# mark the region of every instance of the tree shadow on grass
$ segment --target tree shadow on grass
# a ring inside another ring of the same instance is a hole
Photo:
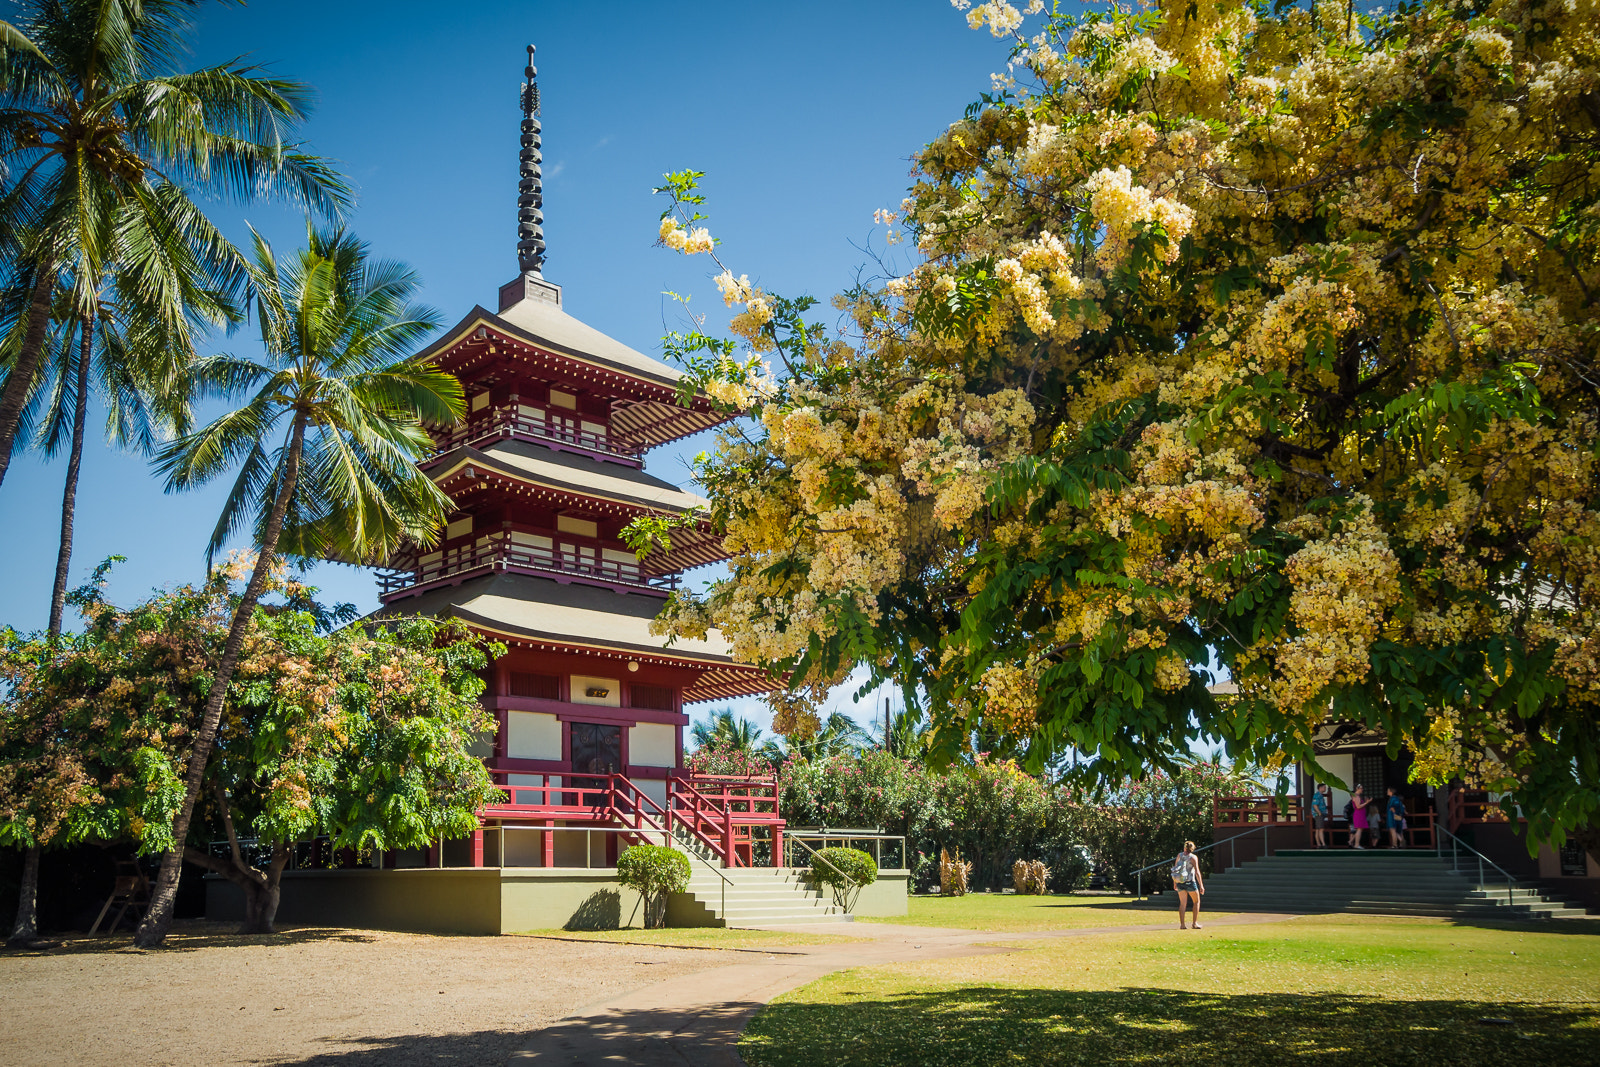
[[[1403,1001],[1338,994],[1205,994],[1159,989],[1080,991],[981,987],[887,996],[845,994],[843,1003],[782,1002],[768,1006],[750,1025],[739,1051],[753,1067],[896,1067],[926,1064],[987,1065],[1002,1060],[1039,1065],[1226,1064],[1230,1067],[1303,1063],[1326,1067],[1469,1067],[1561,1065],[1592,1062],[1600,1027],[1599,1005],[1550,1005],[1443,1000]]]

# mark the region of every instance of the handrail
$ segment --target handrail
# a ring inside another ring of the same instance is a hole
[[[1237,865],[1232,861],[1237,857],[1231,845],[1236,840],[1259,832],[1263,834],[1264,847],[1269,843],[1271,830],[1274,824],[1266,823],[1220,841],[1216,841],[1196,849],[1192,854],[1196,855],[1224,844],[1230,844],[1230,865],[1223,872]],[[1142,873],[1164,866],[1170,866],[1173,859],[1166,859],[1132,871],[1137,876],[1136,887],[1136,898],[1142,899]]]
[[[847,894],[849,887],[855,886],[854,880],[845,872],[840,869],[830,861],[819,855],[818,850],[814,849],[802,840],[797,842],[807,849],[813,859],[819,860],[826,865],[845,881]],[[848,914],[849,909],[844,907],[836,893],[835,899]],[[855,888],[864,888],[864,885]]]
[[[884,833],[881,829],[871,831],[846,829],[799,827],[790,827],[785,830],[786,839],[814,838],[822,841],[823,847],[827,847],[830,840],[844,842],[847,847],[854,847],[854,842],[873,842],[874,859],[881,868],[883,864],[882,850],[884,842],[898,842],[900,860],[903,868],[909,866],[907,839],[906,835]]]
[[[721,855],[726,866],[737,866],[738,862],[733,840],[733,816],[730,811],[720,809],[684,779],[672,779],[669,784],[668,803],[670,808],[675,799],[684,799],[690,817],[688,823],[692,831],[713,851]],[[716,827],[719,821],[720,817],[723,842],[720,846],[712,842],[700,831],[698,823],[703,820]]]
[[[655,820],[650,819],[654,831],[662,834],[666,840],[672,840],[672,814],[670,794],[665,809],[641,790],[625,776],[620,774],[612,774],[613,789],[618,781],[626,786],[628,792],[636,807],[637,820],[649,819],[649,815],[638,801],[643,801],[661,813],[665,826],[654,825]],[[696,826],[691,823],[687,827],[688,832],[699,840],[714,853],[720,853],[721,849]],[[611,809],[621,819],[625,813],[617,812],[614,802]]]
[[[1487,864],[1506,879],[1508,887],[1508,904],[1513,902],[1517,879],[1449,830],[1441,827],[1435,828],[1451,840],[1452,848],[1452,873],[1460,873],[1459,868],[1457,846],[1466,850],[1471,854],[1477,857],[1479,870],[1478,887],[1482,888],[1485,884],[1483,864]],[[1436,854],[1442,859],[1442,842],[1436,842]]]

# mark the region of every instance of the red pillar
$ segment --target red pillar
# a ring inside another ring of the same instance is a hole
[[[472,858],[471,865],[475,868],[480,868],[484,866],[484,828],[480,825],[474,832],[472,838]]]
[[[777,868],[784,868],[784,854],[783,831],[781,825],[773,825],[773,866]]]
[[[555,867],[555,841],[553,829],[554,821],[544,823],[545,829],[542,835],[543,853],[543,866],[547,868]]]

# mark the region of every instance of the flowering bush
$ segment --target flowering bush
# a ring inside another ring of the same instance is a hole
[[[104,566],[71,600],[84,616],[85,632],[47,641],[0,633],[0,660],[8,690],[0,713],[0,842],[62,844],[85,840],[129,840],[142,854],[182,847],[187,859],[234,881],[246,895],[246,932],[271,932],[278,899],[278,882],[294,841],[326,836],[334,848],[365,852],[418,847],[477,828],[476,810],[500,795],[473,749],[494,725],[478,701],[484,685],[480,673],[499,646],[486,645],[458,623],[429,619],[393,619],[381,627],[353,626],[322,635],[312,611],[260,608],[253,617],[228,695],[205,782],[205,804],[187,842],[172,840],[171,822],[183,794],[182,774],[237,597],[234,569],[219,569],[205,586],[179,586],[125,610],[103,599]],[[311,592],[278,577],[273,586],[295,601]],[[211,854],[204,842],[220,836],[230,841],[228,857]],[[251,856],[237,845],[247,836],[259,840]]]
[[[1316,760],[1311,740],[1329,713],[1380,727],[1418,752],[1418,773],[1498,790],[1529,819],[1530,843],[1593,825],[1586,843],[1600,844],[1600,404],[1596,398],[1600,271],[1600,51],[1593,5],[1529,0],[1428,0],[1369,15],[1353,8],[1171,0],[1079,14],[997,1],[970,8],[969,20],[1011,43],[1010,64],[983,100],[915,156],[914,184],[899,210],[878,217],[914,241],[918,257],[902,277],[843,293],[844,337],[728,270],[721,291],[740,312],[731,339],[677,338],[698,384],[752,415],[754,428],[729,429],[699,472],[732,558],[729,576],[701,598],[680,592],[658,623],[664,633],[723,629],[738,659],[791,673],[777,729],[800,737],[816,726],[809,703],[860,667],[927,699],[935,758],[956,761],[985,730],[1026,739],[1031,770],[1071,745],[1111,782],[1174,762],[1201,733],[1227,738],[1235,758]],[[1219,660],[1241,689],[1228,707],[1207,693],[1208,673]],[[696,195],[683,176],[666,190],[678,206]]]

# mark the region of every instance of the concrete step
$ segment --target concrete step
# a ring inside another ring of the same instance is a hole
[[[1208,877],[1204,906],[1218,910],[1437,915],[1479,919],[1590,918],[1584,909],[1550,898],[1539,887],[1478,884],[1476,867],[1456,870],[1443,859],[1428,851],[1326,849],[1284,851]],[[1163,891],[1158,902],[1160,907],[1174,907],[1175,896]]]

